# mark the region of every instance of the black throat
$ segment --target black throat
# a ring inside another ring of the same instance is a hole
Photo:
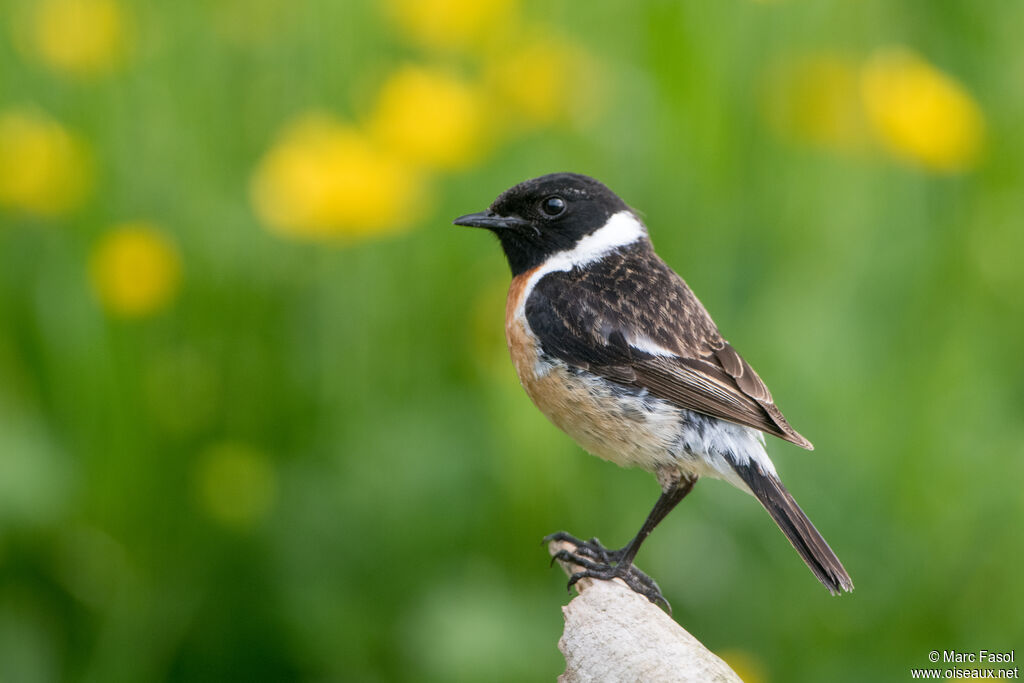
[[[560,252],[572,249],[578,240],[575,236],[565,233],[554,235],[548,235],[530,234],[519,231],[500,231],[496,233],[500,242],[513,276],[517,276],[538,267],[551,256]]]

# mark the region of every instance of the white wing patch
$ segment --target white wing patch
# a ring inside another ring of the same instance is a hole
[[[655,356],[678,357],[679,354],[658,344],[653,340],[645,336],[637,336],[627,339],[627,343],[636,350]]]

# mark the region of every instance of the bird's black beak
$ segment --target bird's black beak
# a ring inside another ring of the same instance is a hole
[[[490,210],[486,211],[465,215],[458,218],[453,221],[454,225],[484,228],[492,230],[521,229],[531,226],[529,222],[517,216],[502,216]]]

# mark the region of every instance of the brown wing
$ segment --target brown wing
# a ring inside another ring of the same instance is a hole
[[[707,312],[680,277],[659,259],[645,240],[620,250],[587,269],[547,274],[536,283],[526,303],[526,317],[544,352],[576,367],[594,372],[618,383],[647,389],[651,394],[691,410],[767,432],[810,450],[814,446],[789,425],[756,372],[721,336]]]
[[[726,348],[743,362],[744,374],[736,377],[720,366],[699,360],[657,356],[652,358],[635,360],[630,366],[635,374],[634,386],[647,388],[654,395],[689,409],[767,432],[807,449],[813,449],[812,444],[789,425],[782,413],[775,405],[763,383],[750,366],[738,356],[733,348],[726,343]],[[746,392],[747,385],[754,386],[754,394]]]

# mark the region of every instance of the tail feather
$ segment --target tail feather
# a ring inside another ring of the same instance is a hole
[[[733,467],[768,512],[821,583],[834,595],[854,590],[852,580],[838,558],[788,491],[775,475],[763,473],[756,464]]]

